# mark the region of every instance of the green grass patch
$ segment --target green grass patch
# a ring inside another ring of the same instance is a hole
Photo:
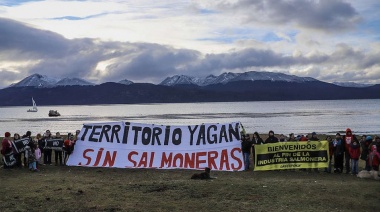
[[[351,175],[343,174],[333,174],[298,171],[236,172],[227,172],[211,171],[212,175],[218,179],[204,181],[198,180],[190,180],[191,175],[201,171],[184,170],[128,169],[40,166],[41,172],[34,173],[24,168],[9,170],[0,169],[1,191],[0,199],[1,211],[324,211],[328,210],[339,211],[379,211],[380,206],[379,195],[380,182],[369,179],[361,179]]]

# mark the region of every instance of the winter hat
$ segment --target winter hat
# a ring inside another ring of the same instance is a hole
[[[366,141],[368,141],[372,140],[372,137],[371,136],[367,136],[366,139]]]
[[[10,137],[11,136],[10,132],[6,132],[5,135],[5,137]]]
[[[31,134],[31,131],[27,131],[26,134],[27,136],[31,136],[32,132]]]
[[[312,132],[312,135],[316,135],[316,132]]]

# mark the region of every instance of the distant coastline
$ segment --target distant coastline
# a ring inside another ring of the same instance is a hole
[[[342,87],[318,81],[303,83],[262,81],[238,81],[225,84],[219,84],[201,87],[192,85],[182,86],[168,86],[140,83],[127,85],[115,83],[108,83],[92,86],[68,86],[49,88],[21,87],[13,87],[0,90],[0,99],[5,100],[0,102],[0,106],[26,106],[31,105],[31,97],[33,97],[38,105],[88,105],[111,104],[135,104],[158,103],[186,103],[209,102],[234,102],[257,101],[286,101],[309,100],[336,100],[359,99],[380,99],[380,85],[361,88]]]

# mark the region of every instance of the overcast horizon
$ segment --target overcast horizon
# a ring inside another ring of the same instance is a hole
[[[231,0],[209,1],[205,0],[183,1],[165,0],[161,1],[91,0],[66,1],[62,0],[0,0],[0,88],[5,87],[35,73],[61,78],[66,77],[77,77],[96,83],[126,79],[136,82],[159,83],[168,76],[179,75],[199,76],[218,75],[224,72],[242,73],[248,71],[264,71],[277,72],[304,77],[310,77],[327,82],[352,82],[370,84],[380,84],[380,2],[376,0],[349,1],[335,0]]]

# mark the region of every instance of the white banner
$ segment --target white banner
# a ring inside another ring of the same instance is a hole
[[[109,123],[85,124],[82,129],[78,137],[74,150],[67,163],[69,166],[106,167],[131,168],[190,169],[203,169],[207,166],[213,170],[234,171],[239,171],[244,170],[243,158],[241,149],[240,136],[240,122],[224,124],[207,124],[187,126],[173,126],[153,125],[124,122],[113,122]]]

